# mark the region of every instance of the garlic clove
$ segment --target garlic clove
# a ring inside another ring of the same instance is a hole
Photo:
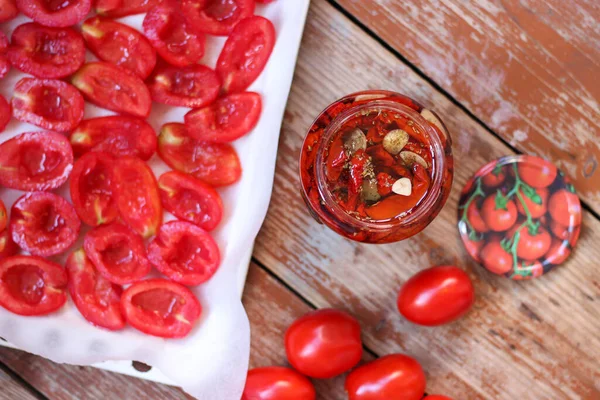
[[[346,152],[350,154],[354,154],[356,152],[361,149],[366,150],[367,145],[367,141],[366,136],[362,130],[358,128],[357,128],[345,133],[342,138]]]
[[[419,155],[413,152],[409,151],[403,151],[399,154],[403,162],[409,166],[411,166],[415,164],[416,163],[424,167],[424,168],[428,168],[429,166],[427,162]]]
[[[401,129],[396,129],[387,133],[383,140],[383,146],[386,151],[391,154],[394,155],[398,154],[405,147],[408,142],[410,137],[408,133]]]
[[[408,178],[399,178],[392,186],[392,192],[397,193],[395,194],[406,196],[410,196],[412,192],[412,183],[410,179]]]

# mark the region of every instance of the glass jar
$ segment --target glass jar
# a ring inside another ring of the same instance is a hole
[[[303,143],[300,160],[300,173],[303,197],[313,217],[343,236],[356,241],[371,243],[385,243],[403,240],[423,230],[440,212],[450,193],[453,176],[453,160],[449,133],[437,115],[409,98],[394,92],[377,90],[351,94],[329,105],[314,121]]]

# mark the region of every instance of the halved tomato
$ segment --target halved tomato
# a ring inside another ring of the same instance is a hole
[[[87,257],[83,249],[79,249],[71,254],[67,260],[65,267],[68,273],[68,287],[71,297],[77,308],[84,318],[94,325],[111,330],[117,330],[122,329],[125,325],[125,319],[121,311],[120,303],[122,291],[121,287],[107,280],[98,273],[91,262]]]
[[[52,132],[32,132],[20,134],[0,145],[0,185],[14,189],[26,191],[45,190],[55,189],[63,184],[68,178],[73,166],[73,154],[69,142],[63,135]]]
[[[135,157],[125,157],[117,160],[114,173],[116,177],[117,206],[121,217],[133,230],[141,235],[145,238],[155,235],[162,222],[163,213],[156,179],[152,171],[145,162]]]
[[[145,34],[161,57],[170,64],[176,66],[186,66],[195,64],[203,57],[205,50],[205,36],[194,29],[194,27],[187,23],[182,13],[180,7],[174,2],[158,5],[150,10],[145,17],[143,23],[143,29]]]
[[[251,92],[246,92],[229,95],[221,98],[211,105],[203,108],[192,110],[185,115],[185,124],[190,136],[200,140],[219,142],[231,142],[247,134],[255,127],[259,120],[262,108],[261,96],[257,93]]]
[[[89,152],[75,162],[70,182],[70,192],[73,205],[77,213],[83,222],[91,226],[96,226],[114,221],[118,216],[118,211],[116,203],[115,184],[115,177],[113,171],[113,167],[115,160],[109,154],[100,152]]]
[[[162,204],[165,209],[180,219],[188,221],[193,223],[208,231],[213,230],[218,225],[222,218],[223,210],[223,204],[218,192],[210,186],[199,180],[187,174],[177,171],[171,171],[162,175],[158,181]]]
[[[8,72],[10,68],[10,64],[7,58],[6,53],[9,45],[8,40],[5,34],[0,30],[0,79],[2,79]]]
[[[162,160],[172,168],[189,174],[213,186],[226,186],[236,182],[241,178],[242,170],[239,158],[235,150],[231,145],[224,143],[215,143],[199,141],[188,136],[186,128],[183,124],[169,123],[162,126],[158,141],[158,153]]]
[[[13,205],[11,209],[10,228],[13,240],[22,249],[34,255],[46,257],[62,253],[70,247],[77,239],[80,231],[81,223],[72,205],[60,196],[47,192],[31,192],[20,197]]]
[[[157,69],[148,83],[152,99],[156,102],[169,105],[194,108],[207,106],[216,100],[219,94],[220,86],[220,80],[215,72],[211,69],[203,65],[198,64],[186,67],[176,67],[168,66]]]
[[[121,298],[121,306],[126,319],[133,327],[147,334],[160,337],[173,338],[184,337],[189,334],[195,323],[200,317],[202,310],[200,303],[191,291],[183,285],[164,279],[149,279],[134,284],[125,290]]]
[[[9,257],[18,253],[19,249],[18,245],[12,240],[11,234],[9,229],[4,229],[6,230],[0,231],[0,260],[5,259],[3,258]]]
[[[0,232],[4,231],[7,226],[8,222],[8,215],[5,206],[4,202],[0,199]]]
[[[66,288],[68,279],[65,271],[62,266],[40,257],[19,255],[0,260],[0,305],[13,313],[26,316],[43,315],[51,313],[62,307],[66,301]]]
[[[95,9],[98,14],[108,17],[115,18],[144,13],[148,11],[153,7],[161,2],[161,0],[95,0]]]
[[[107,116],[82,121],[76,129],[70,136],[70,140],[75,156],[80,156],[89,151],[101,151],[116,157],[129,156],[135,156],[147,161],[156,151],[157,145],[157,136],[153,129],[145,120],[127,116]]]
[[[100,107],[117,112],[123,113],[145,118],[149,115],[151,106],[151,99],[149,91],[143,81],[137,76],[109,63],[103,62],[94,62],[84,65],[72,78],[72,82],[84,95],[89,101]]]
[[[92,0],[66,0],[62,1],[50,0],[16,0],[16,4],[19,10],[25,15],[42,25],[50,27],[66,27],[74,25],[83,20],[90,11]]]
[[[123,224],[116,222],[110,224],[98,226],[87,233],[84,239],[84,249],[88,257],[103,277],[116,284],[128,284],[139,280],[149,273],[151,268],[142,237]]]
[[[41,26],[36,23],[26,23],[17,27],[12,35],[12,42],[8,53],[8,57],[12,65],[19,70],[37,77],[46,79],[63,78],[76,72],[85,62],[85,43],[81,34],[70,28],[54,28]]]
[[[182,0],[182,6],[183,12],[190,25],[205,33],[220,36],[225,36],[231,33],[235,26],[242,20],[253,15],[255,7],[255,0]]]
[[[9,104],[6,100],[1,94],[0,97],[0,132],[4,131],[4,130],[6,126],[9,122],[11,117],[11,108]]]
[[[0,0],[0,22],[4,22],[14,19],[18,14],[18,10],[14,0]]]
[[[264,69],[273,50],[275,44],[276,34],[273,24],[268,19],[258,16],[253,16],[242,21],[237,25],[227,40],[217,62],[216,70],[223,82],[223,89],[225,93],[241,92],[248,88],[256,79]]]
[[[181,221],[172,221],[163,225],[155,238],[148,246],[148,257],[150,261],[160,272],[176,282],[188,285],[198,285],[205,282],[213,276],[220,264],[220,253],[217,245],[213,238],[205,231],[192,223]]]
[[[82,27],[82,32],[89,49],[100,59],[122,67],[132,72],[143,79],[149,76],[156,64],[156,52],[148,40],[140,33],[136,30],[126,25],[105,18],[97,17],[86,20]]]
[[[30,123],[39,127],[60,132],[66,132],[74,129],[84,117],[84,99],[76,88],[69,84],[58,80],[44,80],[32,78],[23,78],[16,84],[11,102],[13,116],[20,121]]]

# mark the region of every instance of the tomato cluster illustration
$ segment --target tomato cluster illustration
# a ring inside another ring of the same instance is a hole
[[[532,156],[512,156],[502,158],[485,166],[476,173],[463,190],[459,207],[459,228],[463,242],[469,254],[491,272],[517,280],[538,277],[566,260],[579,238],[581,219],[581,205],[573,187],[563,173],[548,161]]]

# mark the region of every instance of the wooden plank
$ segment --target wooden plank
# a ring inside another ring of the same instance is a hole
[[[395,352],[409,353],[420,360],[428,374],[428,391],[463,399],[588,399],[600,397],[600,306],[600,285],[597,272],[597,261],[600,257],[600,223],[587,212],[578,249],[567,264],[535,282],[516,282],[494,276],[468,260],[457,235],[456,214],[459,191],[473,172],[486,162],[511,152],[508,148],[391,54],[351,23],[324,0],[313,0],[281,138],[274,192],[268,216],[257,241],[255,257],[312,303],[320,307],[340,307],[351,311],[362,322],[365,344],[379,355]],[[329,103],[344,94],[368,88],[383,88],[406,93],[440,113],[453,134],[456,166],[454,190],[444,210],[430,227],[412,239],[389,245],[362,245],[347,241],[313,220],[306,210],[298,190],[298,155],[303,138],[314,117]],[[401,283],[418,270],[433,265],[447,263],[462,265],[474,281],[478,300],[473,311],[459,322],[434,329],[417,327],[403,320],[396,310],[395,299]]]
[[[600,87],[596,76],[600,68],[600,8],[596,0],[538,0],[516,1],[480,0],[476,1],[444,0],[437,2],[375,0],[334,0],[363,23],[460,102],[492,129],[521,151],[540,155],[553,160],[573,178],[582,196],[596,212],[600,212],[600,118]]]
[[[3,370],[0,368],[0,397],[6,399],[33,400],[38,399],[31,392]]]

